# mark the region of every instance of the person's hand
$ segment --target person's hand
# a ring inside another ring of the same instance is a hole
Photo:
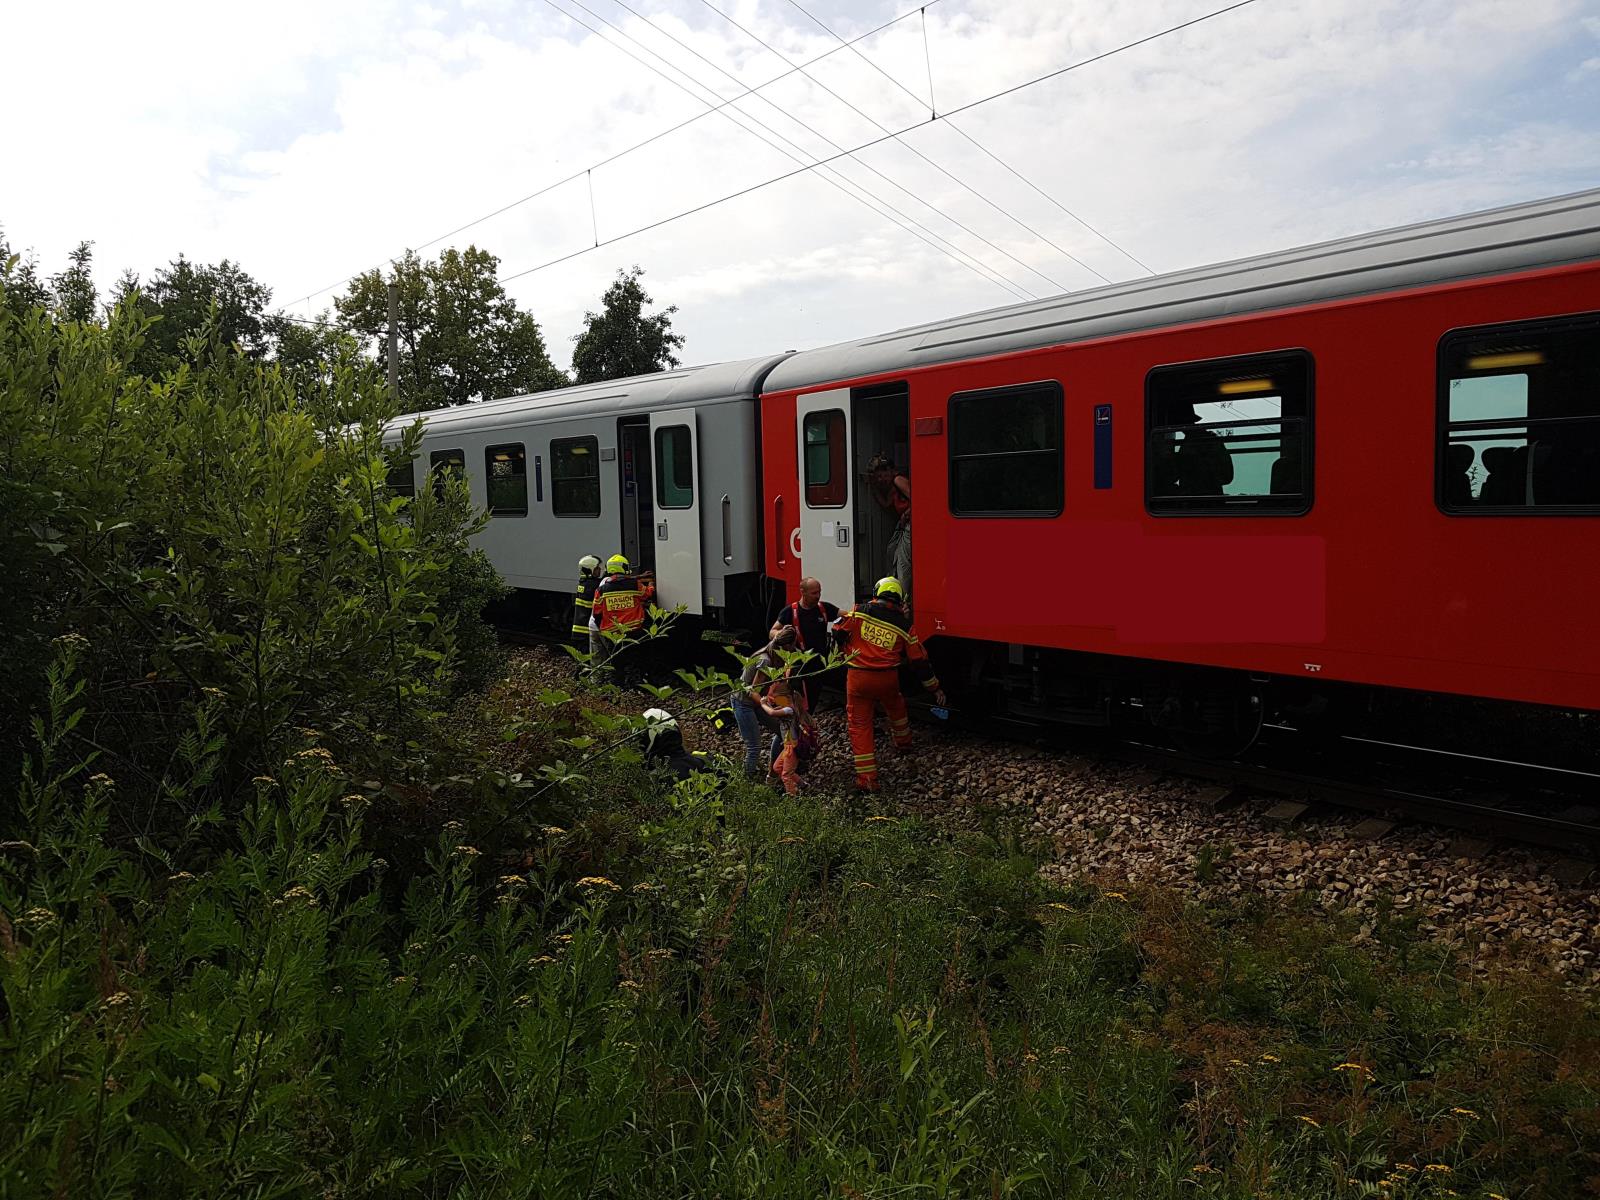
[[[943,689],[936,689],[934,697],[937,706],[942,708],[947,706],[947,696]]]

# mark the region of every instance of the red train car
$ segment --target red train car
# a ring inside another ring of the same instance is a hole
[[[1033,302],[787,357],[766,376],[761,401],[766,572],[792,592],[802,574],[818,576],[828,597],[844,603],[889,571],[890,514],[873,499],[865,468],[872,454],[890,455],[911,478],[912,606],[916,625],[950,684],[986,690],[987,702],[1092,723],[1131,702],[1158,725],[1225,736],[1246,731],[1272,706],[1314,714],[1346,685],[1600,710],[1600,642],[1591,627],[1600,552],[1600,190]]]

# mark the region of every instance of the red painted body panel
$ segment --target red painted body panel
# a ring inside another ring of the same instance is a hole
[[[1065,503],[1062,515],[1050,519],[954,518],[948,504],[947,433],[911,437],[918,633],[933,643],[943,635],[1600,710],[1600,642],[1590,623],[1600,574],[1600,517],[1446,516],[1435,505],[1436,356],[1439,339],[1454,328],[1600,310],[1600,265],[1586,264],[1152,331],[881,376],[833,381],[810,390],[906,379],[912,420],[944,416],[952,393],[1044,379],[1059,380],[1065,392]],[[1145,375],[1154,366],[1301,347],[1315,358],[1314,505],[1305,516],[1153,517],[1144,508]],[[794,391],[763,396],[767,571],[793,591],[802,569],[789,541],[798,509]],[[1093,405],[1114,404],[1114,487],[1093,489]]]

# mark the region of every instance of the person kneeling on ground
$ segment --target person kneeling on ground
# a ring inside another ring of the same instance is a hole
[[[709,771],[713,768],[708,756],[702,752],[690,752],[685,747],[676,720],[665,709],[653,708],[643,714],[647,724],[647,741],[644,758],[647,765],[663,767],[677,779],[682,780],[699,771]]]

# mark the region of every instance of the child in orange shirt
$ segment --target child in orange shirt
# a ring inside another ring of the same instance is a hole
[[[780,778],[787,793],[792,795],[798,793],[801,741],[814,736],[809,715],[805,710],[803,702],[794,692],[788,679],[781,677],[772,681],[761,698],[762,709],[776,722],[782,742],[782,748],[772,764],[772,771]]]

